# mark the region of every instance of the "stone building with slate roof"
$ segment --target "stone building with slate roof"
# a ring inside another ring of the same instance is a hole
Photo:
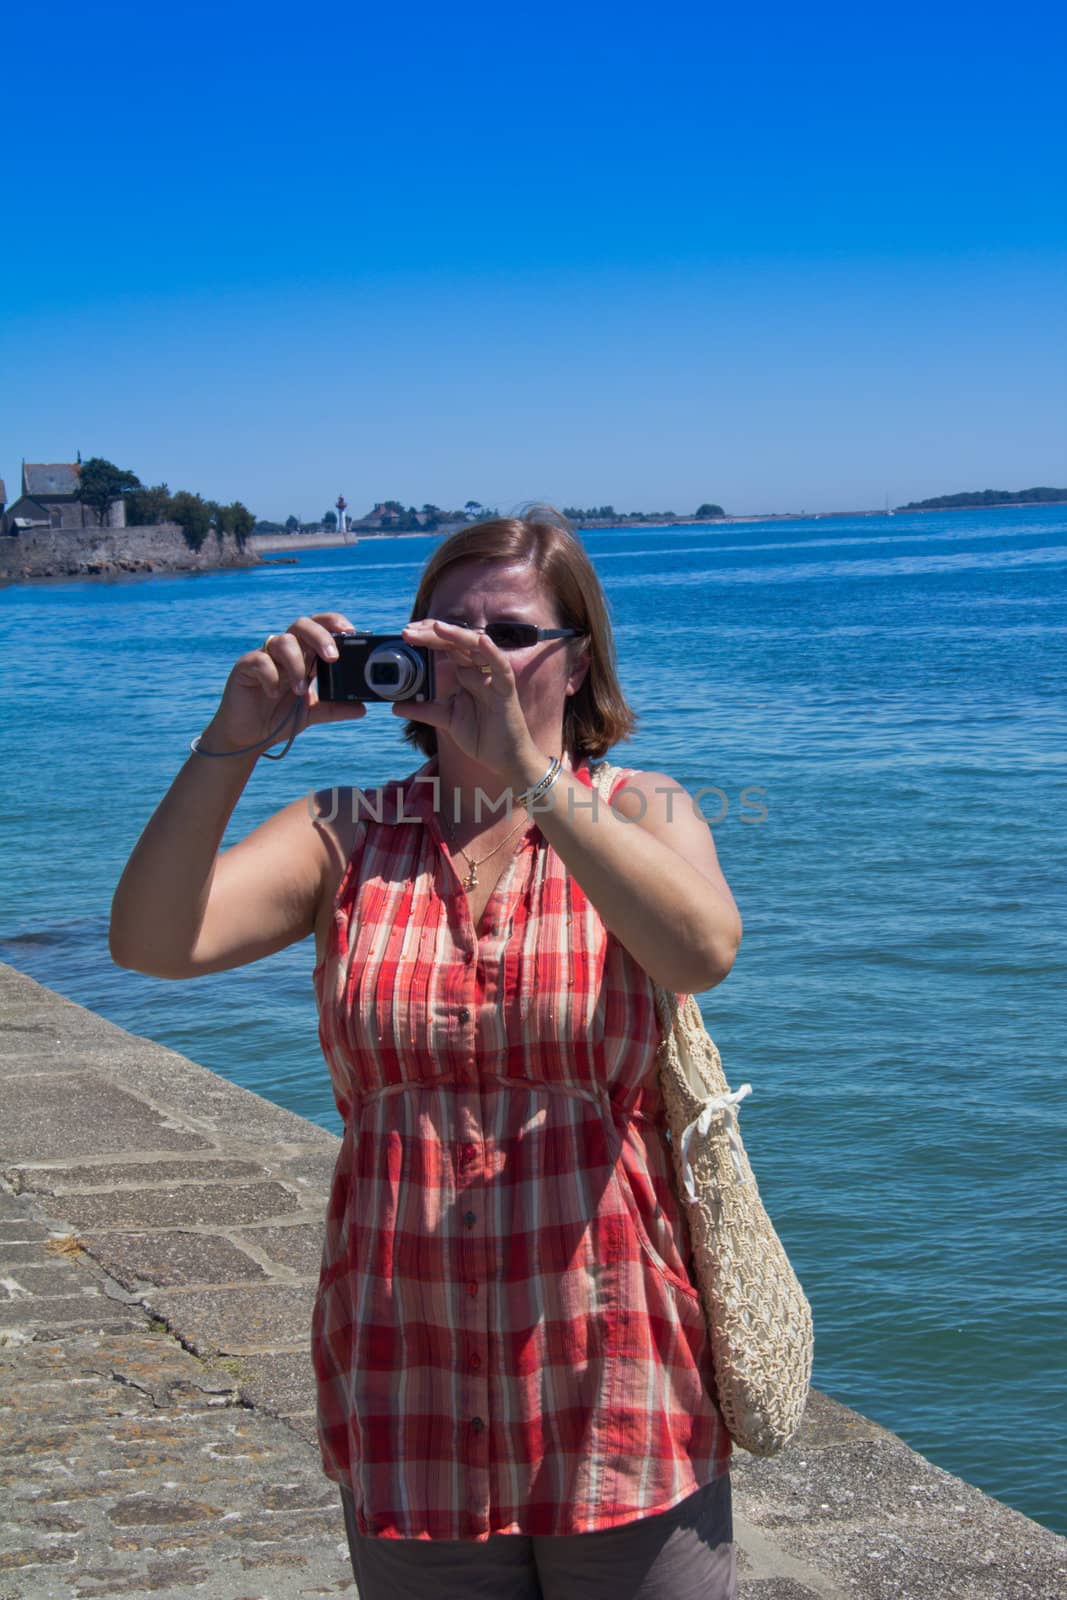
[[[99,526],[95,512],[77,499],[80,463],[34,464],[22,462],[22,496],[3,512],[3,497],[0,493],[0,531],[12,535],[37,530],[78,531]],[[104,527],[125,528],[125,500],[117,496],[111,503]]]

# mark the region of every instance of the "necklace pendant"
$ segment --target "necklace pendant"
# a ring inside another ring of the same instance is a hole
[[[477,864],[471,863],[465,882],[465,890],[469,891],[477,887],[478,882],[477,871]]]

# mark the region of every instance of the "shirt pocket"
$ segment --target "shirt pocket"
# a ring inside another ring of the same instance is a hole
[[[617,1154],[613,1170],[613,1180],[640,1249],[658,1274],[700,1313],[699,1293],[690,1272],[691,1246],[685,1216],[671,1189],[668,1152],[656,1148],[661,1138],[657,1129],[634,1122],[629,1125],[623,1137],[616,1128]]]

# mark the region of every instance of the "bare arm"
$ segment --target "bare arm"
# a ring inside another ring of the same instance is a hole
[[[164,978],[184,978],[243,965],[303,938],[314,929],[326,875],[337,848],[333,835],[311,813],[303,798],[277,813],[231,850],[219,855],[223,835],[258,757],[253,754],[214,758],[190,756],[143,832],[120,879],[112,905],[109,949],[117,964]],[[232,672],[217,714],[201,738],[206,750],[237,750],[277,726],[296,689],[304,693],[315,653],[333,649],[328,632],[352,627],[343,617],[332,613],[303,619],[273,639],[269,650],[242,656]],[[307,691],[306,723],[362,716],[362,706],[319,706],[313,685]]]
[[[233,848],[219,855],[221,839],[251,770],[242,757],[227,767],[190,758],[146,827],[122,875],[113,900],[110,935],[111,956],[120,965],[163,978],[185,978],[246,964],[302,938],[313,931],[328,857],[323,831],[314,825],[303,798],[273,816]]]
[[[596,907],[605,925],[657,983],[678,993],[700,992],[721,983],[732,967],[743,932],[740,914],[720,867],[711,831],[680,784],[660,773],[636,773],[618,793],[612,806],[594,798],[579,780],[563,772],[549,794],[555,797],[551,811],[535,816],[543,833]],[[515,776],[516,784],[527,788],[542,776],[549,761],[538,751]]]

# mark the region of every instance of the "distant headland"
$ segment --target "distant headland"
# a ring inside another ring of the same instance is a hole
[[[143,573],[193,571],[257,564],[259,558],[248,545],[256,518],[240,500],[221,505],[188,490],[171,493],[166,483],[147,488],[135,474],[99,457],[82,462],[80,455],[74,463],[22,463],[20,496],[7,507],[5,486],[0,479],[0,580],[72,577],[110,577]]]
[[[903,511],[995,508],[1001,506],[1055,504],[1067,503],[1067,488],[1035,487],[1017,492],[990,489],[960,493],[911,502],[896,509]]]

